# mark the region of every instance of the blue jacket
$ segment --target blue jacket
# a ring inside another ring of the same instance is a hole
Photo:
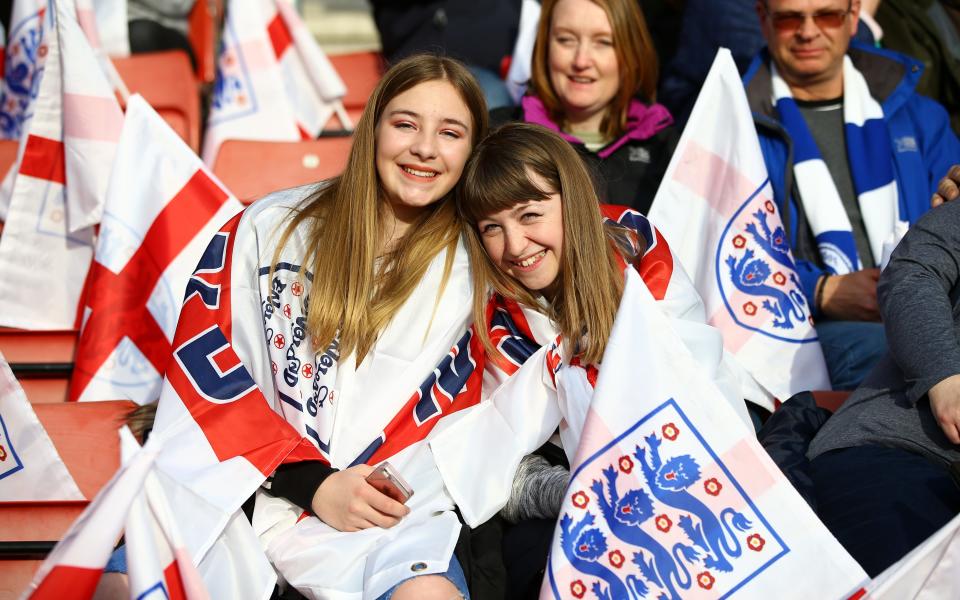
[[[939,181],[953,164],[960,163],[960,143],[950,127],[949,116],[940,104],[914,92],[923,68],[918,61],[897,53],[852,42],[848,53],[855,67],[864,75],[872,95],[881,105],[889,131],[899,198],[900,218],[912,224],[929,209],[930,199]],[[802,207],[802,200],[794,180],[792,139],[778,121],[778,115],[773,105],[768,51],[764,48],[755,58],[744,76],[744,83],[776,200],[788,231],[803,289],[812,308],[815,285],[820,276],[826,273]]]

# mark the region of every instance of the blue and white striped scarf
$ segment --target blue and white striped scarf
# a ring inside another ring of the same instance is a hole
[[[893,237],[898,217],[898,192],[888,131],[880,104],[870,95],[866,81],[853,65],[849,57],[845,55],[843,67],[843,105],[847,154],[854,186],[875,264],[880,264],[884,242]],[[771,64],[774,102],[782,123],[793,140],[795,161],[794,171],[805,214],[815,237],[820,255],[826,268],[834,274],[844,274],[862,269],[850,222],[831,175],[786,83]]]

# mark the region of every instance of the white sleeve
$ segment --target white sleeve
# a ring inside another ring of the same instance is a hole
[[[547,369],[546,354],[551,347],[545,346],[526,361],[522,367],[494,392],[490,399],[466,411],[457,419],[448,418],[449,423],[437,429],[430,441],[430,447],[445,484],[468,525],[475,527],[496,514],[508,502],[515,473],[521,459],[545,443],[556,429],[561,419],[556,392]]]

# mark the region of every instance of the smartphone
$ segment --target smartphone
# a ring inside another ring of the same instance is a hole
[[[398,471],[388,462],[382,462],[365,478],[368,483],[382,493],[399,502],[404,503],[414,494],[413,489],[400,475]]]

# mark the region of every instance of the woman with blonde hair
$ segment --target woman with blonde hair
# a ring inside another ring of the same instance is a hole
[[[461,527],[425,444],[432,427],[445,416],[479,400],[478,394],[460,394],[469,371],[452,369],[448,356],[469,350],[469,269],[451,192],[474,145],[486,134],[487,112],[479,86],[461,63],[437,56],[417,55],[395,64],[377,85],[358,124],[344,174],[320,185],[277,192],[261,199],[225,225],[210,244],[190,284],[177,333],[177,359],[161,397],[154,436],[166,436],[186,414],[206,435],[189,456],[215,455],[222,461],[241,456],[272,477],[247,479],[225,490],[207,467],[185,458],[177,464],[184,482],[233,511],[256,490],[251,522],[270,562],[284,582],[308,597],[449,598],[468,595],[464,574],[452,552]],[[386,460],[415,490],[411,498],[387,494],[367,480],[375,465]],[[448,387],[451,396],[433,403],[419,391],[436,385]],[[237,367],[221,370],[219,364],[235,353]],[[278,439],[294,440],[278,451]],[[229,430],[229,442],[217,437]]]
[[[530,86],[519,107],[494,110],[490,116],[494,125],[510,121],[521,121],[539,124],[558,133],[571,144],[599,178],[601,200],[630,206],[644,214],[648,211],[677,141],[677,133],[671,125],[673,120],[666,108],[655,102],[658,66],[656,53],[642,13],[636,0],[544,0],[532,57]]]

